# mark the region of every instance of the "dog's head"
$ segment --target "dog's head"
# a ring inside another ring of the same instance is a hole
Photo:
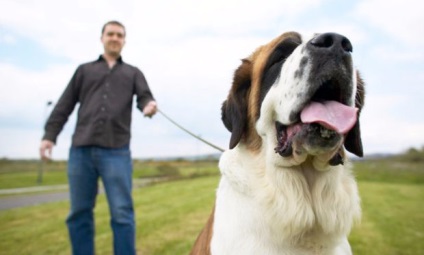
[[[343,163],[344,154],[343,145],[349,152],[363,157],[363,152],[360,132],[359,117],[364,101],[364,84],[352,61],[352,44],[346,37],[333,33],[316,34],[311,39],[306,39],[296,32],[288,32],[260,47],[247,58],[242,60],[242,63],[235,72],[232,87],[228,96],[222,107],[222,119],[227,129],[231,132],[230,149],[242,144],[252,151],[259,151],[265,149],[283,164],[299,164],[312,157],[319,158],[332,165]]]

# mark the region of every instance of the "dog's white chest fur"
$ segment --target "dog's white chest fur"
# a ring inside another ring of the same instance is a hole
[[[211,250],[213,255],[256,255],[323,254],[334,255],[351,254],[349,245],[345,238],[351,227],[352,219],[360,216],[359,198],[356,185],[350,173],[344,168],[335,167],[328,172],[320,172],[298,168],[277,169],[271,168],[262,160],[265,155],[255,155],[246,150],[241,145],[232,150],[225,152],[221,158],[220,165],[222,176],[217,193],[217,198]]]

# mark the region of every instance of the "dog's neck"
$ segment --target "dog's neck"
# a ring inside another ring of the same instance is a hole
[[[295,243],[306,235],[314,235],[318,233],[328,235],[343,235],[349,233],[355,218],[359,219],[360,215],[359,198],[357,189],[350,171],[347,166],[333,166],[327,171],[317,171],[314,167],[312,160],[308,160],[299,165],[291,167],[279,167],[259,159],[269,158],[264,151],[253,153],[242,146],[237,146],[235,149],[225,152],[220,161],[220,169],[224,178],[229,181],[233,189],[245,196],[252,198],[259,208],[266,208],[267,212],[263,212],[263,219],[272,227],[271,231],[281,238],[287,239],[291,238]]]

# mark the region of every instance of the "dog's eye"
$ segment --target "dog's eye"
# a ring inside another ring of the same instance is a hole
[[[260,95],[260,101],[262,102],[267,92],[270,88],[275,82],[279,75],[281,71],[282,65],[286,59],[297,47],[300,43],[300,38],[296,39],[297,38],[288,38],[279,44],[271,55],[267,62],[262,79],[262,83]]]
[[[269,68],[275,64],[285,60],[297,47],[297,46],[301,43],[294,38],[290,38],[283,41],[279,44],[271,55],[267,62],[266,69]]]

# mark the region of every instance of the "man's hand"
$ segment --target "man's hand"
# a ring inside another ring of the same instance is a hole
[[[157,109],[157,103],[155,101],[151,101],[143,108],[143,112],[144,116],[148,117],[152,117],[155,113],[156,115]]]
[[[51,141],[47,140],[43,140],[41,141],[40,150],[40,156],[42,160],[50,160],[51,158],[52,153],[52,149],[54,145],[55,144]]]

